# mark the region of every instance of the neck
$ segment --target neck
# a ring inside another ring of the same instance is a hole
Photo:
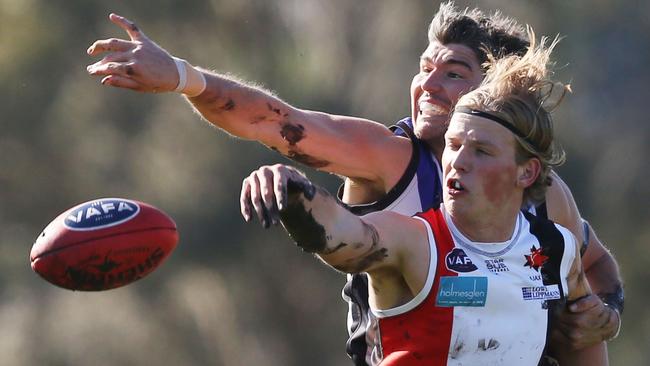
[[[469,239],[475,242],[482,243],[498,243],[510,240],[513,234],[519,212],[519,207],[513,208],[506,210],[500,210],[500,213],[484,213],[475,217],[468,217],[468,215],[462,215],[458,214],[446,207],[448,213],[453,223],[462,234]]]

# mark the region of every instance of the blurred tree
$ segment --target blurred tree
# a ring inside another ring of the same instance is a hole
[[[264,231],[255,225],[246,226],[239,217],[238,200],[241,179],[260,164],[287,160],[254,143],[238,141],[202,123],[181,98],[174,95],[145,95],[102,87],[84,71],[92,61],[84,51],[95,39],[125,36],[106,19],[114,11],[137,21],[148,35],[175,54],[202,66],[228,72],[262,83],[293,104],[310,109],[363,116],[389,124],[408,113],[408,86],[426,42],[426,27],[439,4],[429,1],[263,0],[158,1],[0,0],[0,109],[3,113],[0,140],[0,292],[0,363],[15,365],[140,365],[148,362],[160,365],[346,365],[345,351],[345,305],[339,296],[344,279],[297,250],[279,229]],[[583,212],[620,261],[627,284],[628,302],[622,336],[610,345],[611,364],[650,364],[650,352],[638,342],[650,339],[650,312],[645,305],[650,232],[648,206],[650,171],[645,157],[650,153],[649,135],[644,110],[648,83],[650,8],[649,2],[600,0],[525,2],[510,0],[482,1],[484,9],[498,9],[534,26],[538,33],[567,35],[558,50],[559,79],[571,82],[575,91],[557,112],[557,130],[570,160],[560,171],[572,188]],[[145,200],[169,212],[178,222],[181,235],[180,247],[163,267],[146,279],[128,287],[104,293],[74,293],[50,287],[29,270],[27,254],[36,234],[58,213],[79,202],[101,196],[122,196]],[[307,169],[319,181],[334,191],[339,179]],[[476,4],[458,0],[460,6]]]

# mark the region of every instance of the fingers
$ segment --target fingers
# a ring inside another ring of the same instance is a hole
[[[125,52],[112,52],[103,57],[100,63],[117,62],[128,62],[131,60],[131,56],[129,53]]]
[[[149,91],[157,92],[155,89],[147,89],[147,86],[138,81],[134,77],[136,73],[136,69],[133,63],[110,62],[106,63],[101,62],[88,66],[87,69],[88,73],[95,76],[104,76],[101,80],[101,84],[114,87],[129,89],[142,92]]]
[[[604,332],[603,336],[603,340],[610,340],[616,337],[620,330],[619,323],[621,322],[620,313],[608,307],[605,307],[609,310],[609,315],[606,322],[603,326]]]
[[[89,74],[97,76],[100,75],[116,75],[120,76],[127,77],[131,76],[135,74],[134,66],[130,63],[114,62],[103,62],[101,61],[87,67],[87,70]]]
[[[114,23],[124,30],[128,34],[132,41],[139,40],[147,37],[140,30],[135,23],[122,16],[112,13],[109,15],[109,19]]]
[[[287,179],[286,175],[278,174],[273,175],[273,186],[274,194],[278,210],[281,211],[285,208],[288,200],[286,187],[286,183]]]
[[[570,305],[563,311],[557,313],[557,317],[560,323],[566,324],[568,327],[584,329],[596,329],[603,326],[607,323],[609,314],[606,307],[602,303],[598,297],[594,295],[595,299],[585,297]]]
[[[137,45],[130,41],[114,38],[109,39],[95,41],[87,50],[87,53],[92,56],[96,55],[103,52],[125,52],[130,50]]]
[[[574,313],[586,312],[590,310],[595,307],[602,306],[602,301],[597,295],[591,294],[579,299],[569,305],[569,310]]]
[[[555,328],[554,326],[551,332],[551,337],[553,341],[559,344],[571,344],[571,341],[567,335],[561,330],[556,326]]]
[[[130,40],[118,39],[114,38],[96,41],[87,51],[91,56],[99,55],[105,53],[104,59],[87,67],[88,74],[102,76],[117,76],[121,78],[104,78],[102,83],[110,85],[129,88],[144,92],[173,92],[178,84],[178,76],[177,67],[172,57],[168,52],[146,37],[130,20],[115,14],[111,14],[109,19],[129,33]],[[126,81],[122,78],[131,78],[133,81]]]
[[[249,179],[250,178],[246,178],[242,183],[242,187],[240,197],[240,211],[246,222],[249,222],[251,219],[251,199],[250,201],[251,187]]]
[[[264,166],[253,172],[242,182],[242,190],[240,196],[240,208],[242,215],[246,221],[251,220],[253,210],[265,228],[269,228],[270,224],[276,225],[280,223],[280,210],[286,207],[287,201],[287,179],[293,172],[286,167],[278,164],[273,166]]]
[[[269,214],[270,208],[271,207],[267,207],[263,195],[264,186],[266,183],[263,173],[262,175],[259,170],[254,172],[253,172],[249,178],[251,186],[251,201],[258,218],[262,224],[264,228],[268,228],[271,224],[272,220]]]
[[[130,89],[140,91],[141,85],[132,79],[125,77],[117,75],[108,75],[101,80],[101,84],[116,87]]]
[[[569,345],[574,349],[581,349],[599,342],[606,338],[608,334],[613,334],[612,327],[619,325],[613,321],[609,310],[596,295],[590,295],[580,299],[568,306],[556,312],[556,321],[554,324],[554,329],[553,338],[564,343]]]
[[[279,175],[278,171],[268,167],[262,167],[258,172],[258,178],[260,182],[262,198],[268,217],[268,218],[273,225],[279,225],[279,212],[275,191],[275,183],[276,179]]]

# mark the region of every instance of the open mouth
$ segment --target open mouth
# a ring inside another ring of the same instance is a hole
[[[447,180],[447,187],[451,190],[449,191],[460,192],[465,190],[465,189],[463,185],[461,184],[459,180],[454,178],[451,178]]]
[[[426,101],[422,101],[418,103],[419,109],[419,114],[423,116],[431,116],[429,117],[438,116],[446,116],[450,113],[448,109],[438,105]]]

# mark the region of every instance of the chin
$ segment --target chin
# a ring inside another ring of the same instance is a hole
[[[446,132],[447,128],[447,122],[426,122],[421,120],[417,120],[414,127],[414,132],[417,137],[422,140],[427,141],[440,142],[444,141],[444,136]]]

